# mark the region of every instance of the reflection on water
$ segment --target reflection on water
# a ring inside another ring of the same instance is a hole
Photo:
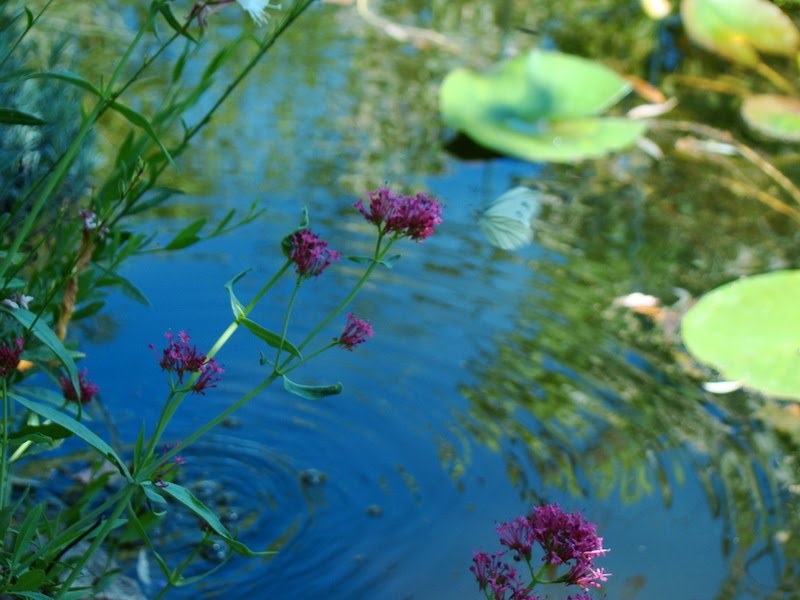
[[[610,548],[608,598],[637,600],[795,598],[800,560],[797,488],[798,416],[785,407],[742,392],[722,397],[703,392],[699,383],[714,376],[693,365],[681,350],[676,328],[683,290],[695,296],[733,277],[798,263],[800,245],[780,216],[720,189],[728,168],[676,153],[659,164],[636,152],[597,164],[545,169],[512,161],[460,162],[442,153],[435,111],[436,83],[448,67],[462,61],[489,62],[505,48],[533,43],[529,35],[508,30],[508,22],[537,27],[543,42],[641,67],[654,50],[655,26],[640,15],[635,2],[504,3],[505,13],[473,0],[385,3],[388,16],[449,33],[468,50],[461,56],[437,49],[410,49],[389,41],[345,9],[318,6],[290,33],[229,112],[209,129],[197,153],[183,159],[179,176],[197,195],[176,199],[162,217],[187,218],[263,201],[268,217],[226,239],[214,240],[181,255],[142,257],[124,273],[148,294],[154,310],[117,297],[110,302],[115,338],[95,316],[82,330],[91,345],[87,361],[126,440],[135,438],[141,417],[153,425],[164,387],[147,347],[167,329],[187,328],[200,346],[213,340],[231,319],[222,284],[244,268],[255,267],[236,290],[246,300],[279,265],[278,240],[295,226],[302,205],[310,206],[314,227],[337,249],[359,255],[373,240],[350,206],[358,195],[387,179],[397,188],[423,185],[447,200],[446,223],[426,244],[406,244],[399,265],[373,279],[353,308],[373,323],[377,336],[355,353],[337,352],[299,375],[308,383],[344,382],[345,394],[318,402],[301,401],[275,388],[245,408],[228,430],[219,431],[190,450],[182,481],[214,505],[252,548],[281,544],[278,555],[267,561],[232,560],[199,590],[176,590],[177,597],[434,599],[478,597],[467,568],[473,549],[494,547],[492,526],[539,500],[558,501],[597,522]],[[527,182],[561,198],[545,207],[537,226],[537,243],[514,254],[488,247],[474,219],[480,207],[514,185]],[[170,435],[177,439],[262,379],[258,344],[240,332],[219,356],[227,371],[223,386],[186,406]],[[358,277],[358,266],[344,263],[307,285],[289,335],[302,334]],[[613,298],[637,290],[677,305],[660,323],[612,306]],[[174,562],[199,538],[192,516],[176,517],[162,531]],[[291,288],[280,286],[252,318],[273,328]],[[598,23],[627,24],[627,37]],[[218,37],[235,35],[221,15]],[[142,222],[142,230],[162,228],[163,222]],[[111,126],[105,144],[116,144]]]

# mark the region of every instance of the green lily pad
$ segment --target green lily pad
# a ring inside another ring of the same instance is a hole
[[[784,141],[795,142],[800,141],[800,99],[778,95],[766,94],[747,97],[741,108],[742,115],[746,123],[755,130],[767,136]]]
[[[631,146],[647,130],[644,123],[621,118],[587,118],[560,122],[543,122],[534,130],[527,132],[519,130],[510,125],[479,122],[470,123],[467,130],[472,139],[484,146],[514,157],[529,161],[568,162],[605,156],[610,152],[622,150]]]
[[[630,86],[625,79],[601,64],[572,55],[535,49],[498,65],[492,72],[484,74],[458,68],[447,75],[440,88],[440,108],[443,118],[448,125],[464,132],[475,141],[493,150],[528,160],[566,162],[597,157],[632,145],[645,131],[645,124],[622,118],[608,119],[593,117],[605,110],[630,91]]]
[[[756,65],[759,61],[757,51],[772,54],[794,56],[800,46],[800,33],[790,19],[774,4],[767,0],[683,0],[681,4],[681,13],[685,29],[689,37],[700,46],[730,60],[751,66]]]
[[[681,332],[684,343],[693,356],[719,370],[726,379],[741,381],[745,385],[766,394],[788,398],[800,399],[800,322],[797,309],[797,299],[800,295],[800,270],[786,270],[745,278],[722,286],[706,294],[683,318]]]

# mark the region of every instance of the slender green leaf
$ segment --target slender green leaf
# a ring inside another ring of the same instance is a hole
[[[4,540],[8,531],[12,518],[22,505],[29,493],[29,488],[26,488],[22,495],[13,506],[7,506],[0,510],[0,535]]]
[[[35,535],[44,511],[45,506],[44,503],[39,503],[28,511],[20,527],[15,541],[11,564],[18,564],[23,553],[27,551]]]
[[[182,26],[178,21],[172,12],[168,2],[160,2],[158,8],[161,13],[167,22],[174,31],[191,41],[197,43],[196,39],[188,32],[186,27]]]
[[[176,250],[185,248],[196,243],[202,239],[197,235],[205,225],[208,219],[204,218],[199,218],[188,225],[175,236],[164,248],[166,250]]]
[[[264,341],[270,346],[274,348],[281,348],[298,358],[302,358],[300,351],[292,344],[287,340],[281,340],[281,336],[268,330],[262,326],[245,317],[240,317],[237,321],[260,339]]]
[[[171,156],[165,145],[161,141],[152,125],[148,119],[136,111],[116,101],[111,101],[110,106],[129,121],[133,125],[141,128],[154,140],[159,147],[170,164],[174,164]]]
[[[126,278],[116,273],[110,271],[104,270],[105,275],[98,281],[98,286],[104,286],[117,287],[124,295],[145,306],[151,306],[150,302],[141,290]],[[99,266],[93,263],[93,267],[100,269]]]
[[[35,21],[35,18],[32,11],[27,7],[25,7],[24,10],[26,17],[27,24],[26,25],[26,29],[29,30],[31,29]]]
[[[6,109],[0,108],[0,124],[21,125],[35,126],[47,124],[44,120],[31,114],[13,109]]]
[[[9,439],[15,444],[19,444],[29,440],[35,443],[45,443],[52,444],[55,440],[64,439],[72,436],[71,432],[62,426],[54,423],[49,424],[35,425],[27,425],[14,432],[9,435]]]
[[[27,74],[25,78],[34,79],[42,78],[45,79],[53,79],[60,80],[90,92],[101,99],[105,99],[104,95],[93,84],[76,74],[64,71],[53,71],[49,72],[36,72]]]
[[[84,425],[70,416],[48,405],[37,403],[10,391],[9,396],[22,405],[33,412],[64,427],[83,440],[117,466],[128,481],[134,481],[125,463],[111,446]]]
[[[84,305],[77,309],[73,314],[72,321],[75,322],[85,319],[99,312],[106,304],[106,302],[102,300],[98,300]]]
[[[327,396],[340,394],[343,388],[342,384],[338,383],[330,385],[314,386],[295,383],[290,380],[285,376],[283,376],[284,388],[289,392],[307,399],[314,400],[322,398]]]
[[[242,543],[232,538],[227,530],[220,521],[216,515],[201,502],[187,489],[175,483],[170,483],[160,491],[172,497],[206,522],[211,529],[226,542],[234,552],[241,555],[250,557],[271,555],[276,553],[273,551],[252,551]]]
[[[246,275],[251,269],[248,269],[238,274],[223,286],[228,290],[230,298],[231,306],[234,318],[237,322],[241,319],[246,318],[244,307],[239,301],[235,295],[233,289],[233,285]]]
[[[138,469],[141,455],[144,443],[145,433],[145,427],[143,422],[138,433],[136,442],[134,448],[133,461],[134,469]]]
[[[164,509],[159,510],[152,506],[152,503],[163,507],[167,505],[167,501],[159,492],[153,484],[149,482],[143,482],[140,486],[144,494],[151,503],[151,507],[155,516],[161,516],[168,512]]]
[[[78,375],[76,366],[71,356],[57,336],[44,321],[31,312],[22,308],[16,309],[11,309],[4,306],[0,306],[0,311],[4,312],[15,319],[27,329],[31,330],[34,336],[52,351],[64,367],[75,390],[80,390]]]
[[[402,255],[398,254],[390,256],[381,261],[382,265],[390,269],[399,261]]]

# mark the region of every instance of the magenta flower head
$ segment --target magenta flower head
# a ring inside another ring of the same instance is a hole
[[[15,338],[11,344],[0,344],[0,377],[5,378],[16,370],[23,349],[24,341],[20,338]]]
[[[91,382],[87,377],[88,370],[84,369],[79,374],[79,391],[76,391],[70,379],[64,375],[60,376],[59,380],[63,395],[66,400],[74,402],[79,402],[84,405],[92,401],[95,395],[100,391],[100,387]]]
[[[368,193],[369,207],[365,206],[363,198],[354,205],[365,218],[369,222],[377,225],[383,234],[391,234],[397,237],[406,237],[419,241],[426,239],[434,233],[435,226],[442,223],[441,215],[442,211],[441,204],[436,200],[422,193],[412,196],[407,196],[396,194],[385,188],[380,188],[373,192]]]
[[[502,560],[503,552],[496,553],[491,555],[482,552],[473,554],[473,565],[469,568],[474,574],[480,590],[493,600],[539,600],[538,596],[532,594],[528,588],[520,581],[517,571]]]
[[[328,244],[318,236],[307,229],[301,229],[287,237],[284,241],[284,251],[290,260],[295,263],[297,273],[304,277],[316,276],[322,273],[331,263],[340,259],[340,252],[328,249]]]
[[[566,513],[556,503],[535,508],[528,517],[533,539],[544,549],[543,562],[552,565],[566,565],[570,567],[569,573],[563,577],[566,583],[577,585],[586,589],[590,586],[600,587],[599,581],[606,581],[609,574],[594,567],[593,560],[597,557],[606,554],[609,550],[602,548],[602,538],[597,536],[596,527],[579,513]]]
[[[346,349],[351,351],[357,346],[367,341],[374,333],[372,326],[366,321],[355,317],[352,312],[347,315],[347,320],[345,328],[342,334],[337,340],[339,345]]]
[[[169,343],[163,351],[159,363],[163,370],[177,375],[179,383],[183,383],[185,373],[199,373],[199,377],[195,381],[191,387],[192,391],[203,394],[205,389],[214,387],[221,378],[220,376],[224,371],[217,363],[215,359],[208,359],[205,353],[198,351],[197,347],[190,344],[190,337],[185,331],[179,331],[177,341],[171,332],[164,333]],[[155,348],[151,343],[150,348],[155,353]]]

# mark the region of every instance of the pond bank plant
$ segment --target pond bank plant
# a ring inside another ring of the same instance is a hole
[[[221,564],[201,574],[185,575],[203,545],[217,539],[239,555],[254,557],[275,553],[267,539],[261,551],[246,547],[191,491],[173,480],[183,461],[181,452],[279,379],[286,391],[311,400],[341,392],[341,384],[309,385],[288,378],[297,368],[333,348],[354,351],[374,334],[371,323],[345,310],[377,268],[391,268],[400,256],[391,252],[398,239],[425,241],[441,221],[441,203],[425,194],[406,195],[379,188],[354,206],[375,229],[375,245],[369,256],[346,256],[315,233],[305,211],[298,227],[275,245],[286,261],[248,302],[240,301],[233,288],[249,271],[236,275],[226,286],[233,316],[230,324],[207,350],[194,345],[182,322],[165,334],[166,344],[152,343],[153,369],[165,372],[167,389],[158,420],[151,429],[143,423],[136,440],[119,440],[110,418],[106,423],[113,442],[108,442],[94,411],[104,415],[90,371],[77,365],[83,352],[69,334],[69,326],[103,310],[109,289],[116,289],[143,303],[147,299],[119,272],[123,264],[146,252],[173,252],[248,224],[263,213],[255,206],[240,218],[231,210],[211,229],[204,218],[196,219],[160,248],[151,236],[137,231],[133,220],[159,207],[179,190],[159,182],[282,35],[312,3],[301,0],[280,7],[261,0],[210,0],[193,4],[154,0],[140,17],[138,28],[108,72],[93,77],[27,62],[20,53],[32,43],[44,43],[38,26],[59,3],[47,0],[36,11],[11,3],[0,4],[3,32],[12,42],[0,48],[0,112],[0,141],[10,132],[24,136],[50,125],[34,104],[21,104],[20,87],[53,86],[79,96],[82,110],[69,115],[70,137],[31,178],[20,178],[19,189],[0,190],[0,395],[0,597],[75,598],[96,595],[114,575],[112,568],[87,584],[85,574],[92,557],[134,540],[151,554],[167,582],[159,597],[175,587],[193,584],[217,570]],[[165,445],[165,435],[187,396],[210,394],[225,383],[224,362],[217,356],[239,328],[271,351],[259,361],[265,371],[261,382],[176,444]],[[87,484],[69,503],[55,509],[15,476],[19,466],[43,452],[56,451],[68,437],[77,439],[96,457]],[[338,304],[298,342],[287,339],[292,310],[304,284],[347,258],[363,270]],[[170,565],[160,553],[152,531],[175,510],[189,511],[202,524],[203,540],[179,565]],[[228,6],[239,5],[258,25],[255,48],[246,53],[241,42],[254,40],[251,33],[210,53],[199,51],[207,43],[206,32]],[[115,154],[93,171],[91,188],[80,183],[89,176],[84,156],[96,130],[112,112],[127,127]],[[294,277],[294,287],[276,332],[252,320],[249,315],[282,277]],[[146,78],[168,72],[158,107],[148,115],[133,108],[129,91]],[[320,342],[321,334],[338,321],[340,334]],[[187,15],[181,22],[172,9]],[[184,75],[187,64],[192,64],[191,76]]]

